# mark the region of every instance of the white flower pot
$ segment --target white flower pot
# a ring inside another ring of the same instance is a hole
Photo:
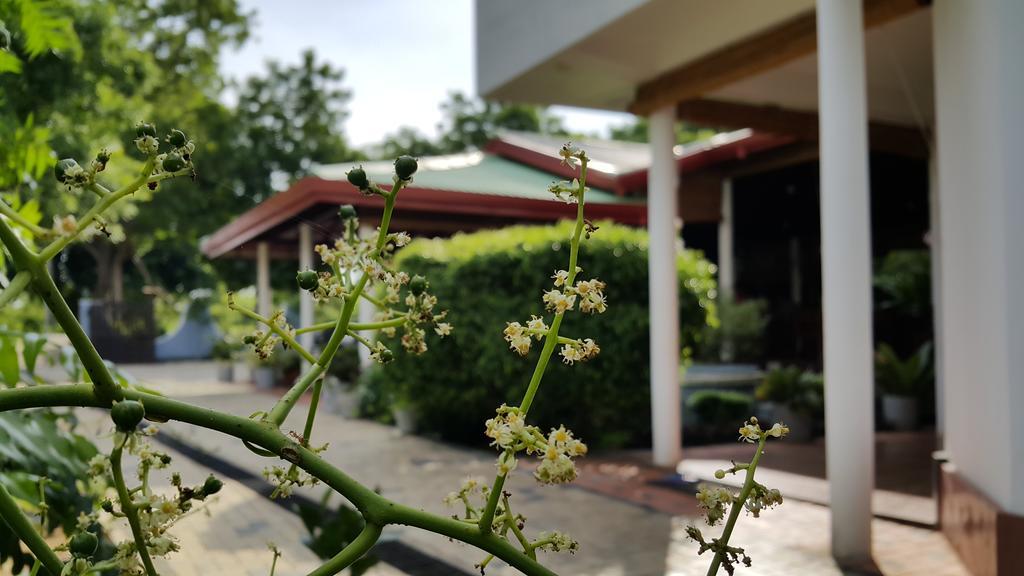
[[[219,382],[227,382],[229,383],[234,381],[234,368],[232,363],[225,361],[217,361],[217,377]]]
[[[276,372],[273,367],[261,366],[257,366],[252,368],[252,380],[256,388],[264,390],[272,389],[276,383]]]
[[[917,399],[913,397],[884,394],[882,397],[882,408],[883,418],[887,424],[896,430],[901,431],[908,431],[916,429],[918,425],[918,412]]]
[[[395,421],[396,427],[400,433],[406,435],[415,433],[416,428],[416,417],[415,413],[411,408],[405,407],[401,408],[393,407],[392,411]]]
[[[252,368],[248,362],[243,362],[237,361],[233,363],[233,381],[239,383],[248,383],[252,381]]]
[[[357,418],[358,414],[361,397],[359,390],[353,385],[349,383],[344,383],[333,377],[329,377],[324,386],[322,394],[322,401],[332,413],[347,419],[352,419]]]

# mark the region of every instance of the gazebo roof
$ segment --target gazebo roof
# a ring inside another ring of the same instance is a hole
[[[525,222],[550,222],[575,216],[575,207],[555,199],[546,191],[553,179],[573,177],[573,172],[559,161],[558,150],[565,138],[507,131],[494,140],[482,151],[422,158],[412,183],[402,191],[400,207],[393,220],[395,227],[416,234],[440,235]],[[294,259],[298,222],[310,223],[317,241],[329,240],[341,230],[336,214],[338,205],[353,204],[365,223],[376,225],[384,208],[382,198],[363,195],[347,181],[345,173],[359,163],[377,183],[390,185],[392,161],[321,165],[313,169],[313,174],[237,217],[204,240],[202,250],[208,258],[253,256],[256,242],[267,241],[272,255]],[[651,159],[646,145],[587,138],[581,142],[593,159],[588,174],[588,213],[592,219],[608,219],[631,225],[646,224],[646,208],[643,198],[636,196],[646,189],[647,167]],[[787,143],[791,139],[739,130],[675,149],[681,172],[692,171]]]

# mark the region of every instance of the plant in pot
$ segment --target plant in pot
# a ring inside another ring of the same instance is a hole
[[[919,421],[918,401],[921,394],[934,380],[934,371],[931,342],[926,342],[905,360],[900,358],[896,352],[887,343],[881,343],[878,347],[875,358],[875,375],[876,383],[882,394],[882,416],[887,425],[897,430],[905,431],[916,429]]]
[[[342,345],[339,349],[328,369],[324,384],[323,397],[324,405],[334,413],[347,418],[354,418],[358,415],[361,397],[360,390],[357,384],[360,376],[360,360],[357,347]]]
[[[759,412],[768,419],[786,423],[795,433],[790,436],[796,442],[807,442],[813,438],[814,422],[820,415],[823,409],[823,380],[819,374],[801,369],[795,366],[773,368],[766,375],[762,383],[755,391],[755,397],[759,403]]]
[[[232,382],[234,379],[234,359],[236,355],[241,349],[241,343],[229,336],[225,336],[224,338],[216,342],[212,348],[211,355],[216,363],[218,382]]]

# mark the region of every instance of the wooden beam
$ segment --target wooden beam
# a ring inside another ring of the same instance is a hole
[[[776,68],[801,57],[814,53],[817,45],[815,12],[811,11],[673,69],[638,86],[634,101],[629,108],[632,113],[645,116],[657,109],[701,96],[739,80]],[[927,0],[864,0],[864,28],[870,28],[904,16],[928,4]]]
[[[715,100],[697,99],[679,103],[677,107],[677,115],[679,119],[699,125],[726,129],[750,128],[758,132],[764,132],[793,136],[804,141],[818,141],[818,113],[792,110],[774,106],[761,106]],[[869,143],[871,150],[881,152],[920,158],[928,158],[929,146],[926,135],[914,127],[875,122],[870,122],[869,127]]]

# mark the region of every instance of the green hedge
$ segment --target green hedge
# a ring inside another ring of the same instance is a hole
[[[396,353],[396,360],[368,379],[370,397],[388,396],[409,402],[419,416],[420,430],[452,441],[478,443],[483,437],[483,423],[501,403],[519,403],[541,347],[536,345],[525,359],[509,350],[502,333],[507,321],[526,321],[531,314],[544,315],[541,294],[551,286],[551,273],[567,266],[571,222],[548,226],[522,226],[458,235],[448,239],[418,239],[399,253],[398,268],[426,276],[454,328],[452,336],[442,341],[430,340],[431,351],[420,357]],[[556,355],[549,367],[538,399],[531,411],[531,419],[546,428],[563,422],[595,447],[615,447],[646,442],[650,434],[647,257],[647,236],[645,231],[604,222],[591,240],[584,242],[580,259],[583,279],[595,277],[607,282],[608,311],[601,315],[567,314],[560,334],[572,337],[593,337],[603,350],[595,360],[573,366],[562,365]],[[693,346],[707,322],[715,322],[713,266],[698,252],[686,251],[679,255],[681,336],[684,346]]]

